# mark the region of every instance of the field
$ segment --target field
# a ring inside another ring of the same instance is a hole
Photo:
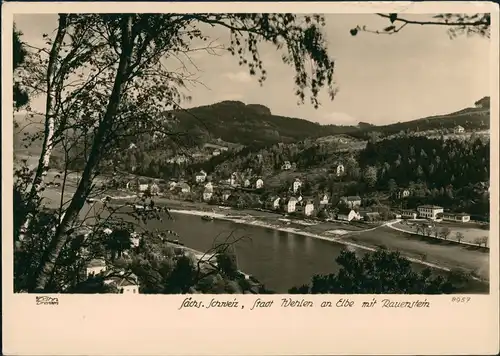
[[[458,223],[440,222],[435,223],[437,229],[445,228],[449,228],[451,232],[448,239],[453,241],[457,241],[457,233],[463,234],[463,239],[461,241],[474,244],[476,240],[482,238],[486,238],[489,242],[489,231],[481,229],[478,225],[471,223]],[[410,225],[399,223],[392,225],[396,228],[402,229],[411,233],[416,233],[416,225]]]
[[[457,268],[472,272],[481,278],[489,280],[489,253],[481,251],[476,248],[468,246],[462,246],[441,240],[421,238],[417,236],[404,233],[385,226],[371,231],[365,231],[358,233],[352,233],[345,237],[355,242],[368,244],[379,247],[383,246],[390,250],[398,250],[411,257],[422,259],[428,262],[437,264],[452,269]]]

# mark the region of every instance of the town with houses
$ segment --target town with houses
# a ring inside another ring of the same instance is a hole
[[[353,220],[379,221],[383,218],[380,213],[362,208],[362,196],[341,196],[336,204],[331,203],[331,195],[328,191],[320,193],[315,196],[302,196],[301,189],[303,183],[301,179],[296,178],[285,193],[268,197],[266,201],[259,201],[261,208],[271,211],[305,217],[317,217],[322,215],[326,221],[336,220],[349,222]],[[191,188],[201,188],[203,192],[201,200],[207,204],[217,200],[222,206],[230,205],[232,195],[242,191],[264,193],[264,181],[262,177],[245,178],[238,172],[233,172],[229,178],[214,182],[204,170],[200,170],[193,178],[191,182],[173,180],[169,181],[139,178],[126,184],[126,189],[132,192],[147,193],[157,197],[168,193],[174,193],[180,198],[190,196]],[[414,219],[421,218],[433,221],[452,221],[465,223],[471,220],[470,214],[464,213],[446,212],[443,207],[432,205],[421,205],[413,209],[391,209],[390,218],[407,218]],[[403,201],[411,196],[412,192],[409,188],[400,188],[391,195],[397,201]],[[338,177],[345,173],[345,167],[341,162],[333,168]],[[283,170],[291,169],[292,165],[289,161],[285,161],[282,166]]]

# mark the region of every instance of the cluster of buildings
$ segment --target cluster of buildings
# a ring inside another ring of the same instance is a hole
[[[223,200],[227,200],[231,193],[231,189],[239,188],[254,189],[256,190],[264,188],[264,180],[260,177],[247,178],[237,172],[233,172],[229,178],[220,180],[218,184],[219,189],[223,190],[222,197]],[[216,187],[212,181],[212,180],[204,170],[201,170],[195,175],[194,180],[195,184],[199,185],[203,185],[203,201],[209,201],[212,199]]]
[[[453,129],[455,130],[453,130],[455,134],[465,133],[463,132],[465,132],[465,128],[459,125],[458,125]]]
[[[221,153],[226,152],[228,151],[228,147],[220,145],[207,143],[204,145],[204,149],[212,151],[211,152],[213,157],[214,156],[219,156]]]
[[[300,193],[285,197],[271,196],[266,203],[266,208],[275,211],[280,210],[287,214],[294,213],[305,216],[309,216],[324,211],[329,215],[331,215],[339,220],[350,221],[360,216],[358,209],[361,204],[361,198],[358,196],[347,196],[341,197],[337,214],[331,214],[332,207],[328,193],[323,193],[319,194],[314,197],[309,197],[303,198]],[[295,183],[290,190],[295,193],[297,192],[294,188],[298,186]],[[293,182],[297,183],[298,181]]]
[[[122,294],[139,294],[139,285],[137,276],[133,274],[127,274],[123,271],[116,270],[114,267],[112,270],[103,258],[94,258],[88,262],[82,272],[84,278],[87,278],[97,276],[102,276],[106,285],[111,285],[117,288],[118,292]],[[130,237],[130,248],[136,248],[139,246],[141,238],[137,233],[132,233]],[[85,227],[85,229],[77,233],[85,239],[93,232]],[[80,252],[82,257],[88,258],[89,252],[87,248],[82,248]],[[103,230],[103,234],[110,236],[113,231],[108,228]],[[119,256],[128,257],[129,255],[127,251],[123,251]]]
[[[158,182],[147,180],[148,179],[139,178],[126,184],[126,189],[128,190],[141,192],[145,192],[149,190],[151,194],[155,195],[159,194],[160,190],[160,188]]]
[[[419,205],[416,210],[408,209],[402,210],[400,214],[403,218],[415,219],[419,218],[423,218],[435,221],[448,221],[461,222],[465,223],[470,221],[470,215],[466,213],[461,213],[445,212],[443,207],[438,206],[434,205]]]
[[[329,200],[327,193],[322,195],[319,195],[315,198],[306,198],[304,199],[301,195],[297,196],[281,197],[276,196],[270,197],[266,203],[266,208],[273,210],[280,210],[288,214],[293,213],[301,214],[305,216],[310,216],[319,211],[324,209],[328,206]]]
[[[335,162],[332,168],[333,172],[339,177],[345,174],[345,165],[341,162]],[[295,163],[291,163],[290,161],[284,161],[284,162],[281,167],[282,170],[289,170],[295,167]]]
[[[165,191],[174,191],[178,193],[191,193],[191,186],[187,183],[183,181],[172,180],[168,182],[158,179],[154,180],[145,178],[136,178],[126,183],[125,188],[130,191],[135,192],[143,193],[149,191],[153,195],[158,195]]]
[[[137,276],[131,274],[126,276],[124,272],[120,272],[116,275],[113,275],[105,261],[101,259],[94,259],[89,262],[86,267],[85,272],[85,277],[87,278],[100,275],[104,277],[104,283],[108,285],[112,285],[117,289],[120,294],[139,294],[139,285]]]

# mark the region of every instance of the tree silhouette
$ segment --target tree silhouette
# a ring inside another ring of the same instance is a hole
[[[22,33],[16,29],[14,24],[13,35],[13,67],[14,71],[20,67],[25,63],[26,58],[28,54],[21,40]],[[14,104],[16,108],[20,108],[28,103],[29,99],[28,94],[26,90],[22,89],[19,82],[14,82],[13,93],[13,98]]]
[[[439,234],[445,241],[449,237],[451,233],[451,229],[447,227],[443,227],[439,232]]]
[[[433,276],[430,269],[425,269],[420,272],[415,272],[412,268],[411,263],[397,252],[391,252],[382,249],[375,252],[366,254],[362,257],[358,257],[354,251],[343,250],[336,260],[340,267],[337,273],[326,275],[315,275],[312,279],[311,284],[298,287],[291,288],[288,293],[313,294],[433,294],[452,293],[465,282],[465,278],[458,280],[451,275],[446,278],[442,276]]]
[[[31,185],[30,200],[39,197],[55,143],[64,138],[69,126],[93,131],[92,140],[77,188],[66,208],[66,212],[40,262],[32,289],[39,291],[44,290],[54,270],[59,255],[68,238],[66,233],[79,214],[93,186],[93,181],[100,171],[103,162],[122,150],[125,138],[156,132],[169,137],[175,142],[177,136],[171,130],[163,114],[172,109],[183,111],[180,102],[183,97],[181,90],[190,79],[186,74],[172,72],[162,66],[161,59],[186,55],[193,50],[194,42],[210,40],[201,29],[206,25],[223,28],[229,32],[231,40],[228,50],[262,85],[268,75],[260,55],[261,42],[267,42],[281,51],[284,64],[291,66],[295,72],[295,92],[300,104],[307,99],[318,108],[320,89],[326,88],[331,99],[335,94],[335,85],[333,77],[334,63],[328,52],[325,39],[321,30],[325,21],[322,15],[302,16],[291,14],[196,14],[60,14],[55,39],[47,38],[50,47],[48,63],[41,60],[39,66],[33,65],[33,77],[47,78],[40,86],[46,95],[45,134],[39,163]],[[73,85],[73,76],[84,69],[93,74],[78,85]],[[208,53],[213,53],[213,48],[206,47]],[[73,41],[64,41],[69,36]],[[170,122],[175,119],[171,113]]]
[[[105,245],[111,256],[111,259],[114,260],[117,258],[122,256],[123,252],[128,251],[131,247],[132,244],[131,239],[131,234],[129,230],[124,228],[119,228],[112,231],[105,239]]]

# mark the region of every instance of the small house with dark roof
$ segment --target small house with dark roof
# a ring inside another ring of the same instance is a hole
[[[273,210],[277,210],[280,206],[280,204],[281,198],[277,196],[272,196],[267,199],[266,206],[267,208]]]
[[[117,288],[120,294],[139,294],[139,284],[135,275],[128,276],[117,276],[111,277],[105,280],[105,284],[112,285]]]
[[[316,209],[318,212],[323,210],[327,208],[329,205],[329,198],[328,194],[324,193],[322,194],[318,194],[314,199],[313,203],[315,207],[315,211]]]
[[[354,209],[355,207],[359,207],[361,204],[361,197],[357,196],[344,196],[339,199],[344,203],[344,204],[350,208]]]
[[[183,182],[182,183],[178,183],[175,187],[174,190],[181,193],[189,193],[191,190],[190,186],[187,183]]]
[[[381,220],[381,216],[379,212],[364,212],[362,215],[365,221],[371,221],[369,222],[377,221]]]
[[[354,209],[344,207],[342,209],[341,207],[337,213],[337,218],[338,220],[347,221],[349,222],[357,218],[358,215]]]
[[[404,209],[400,211],[400,215],[404,218],[411,219],[416,219],[418,214],[417,211],[408,209]]]
[[[446,221],[452,221],[465,222],[469,222],[470,220],[470,215],[465,213],[457,213],[445,212],[443,213],[442,214],[442,219]]]

